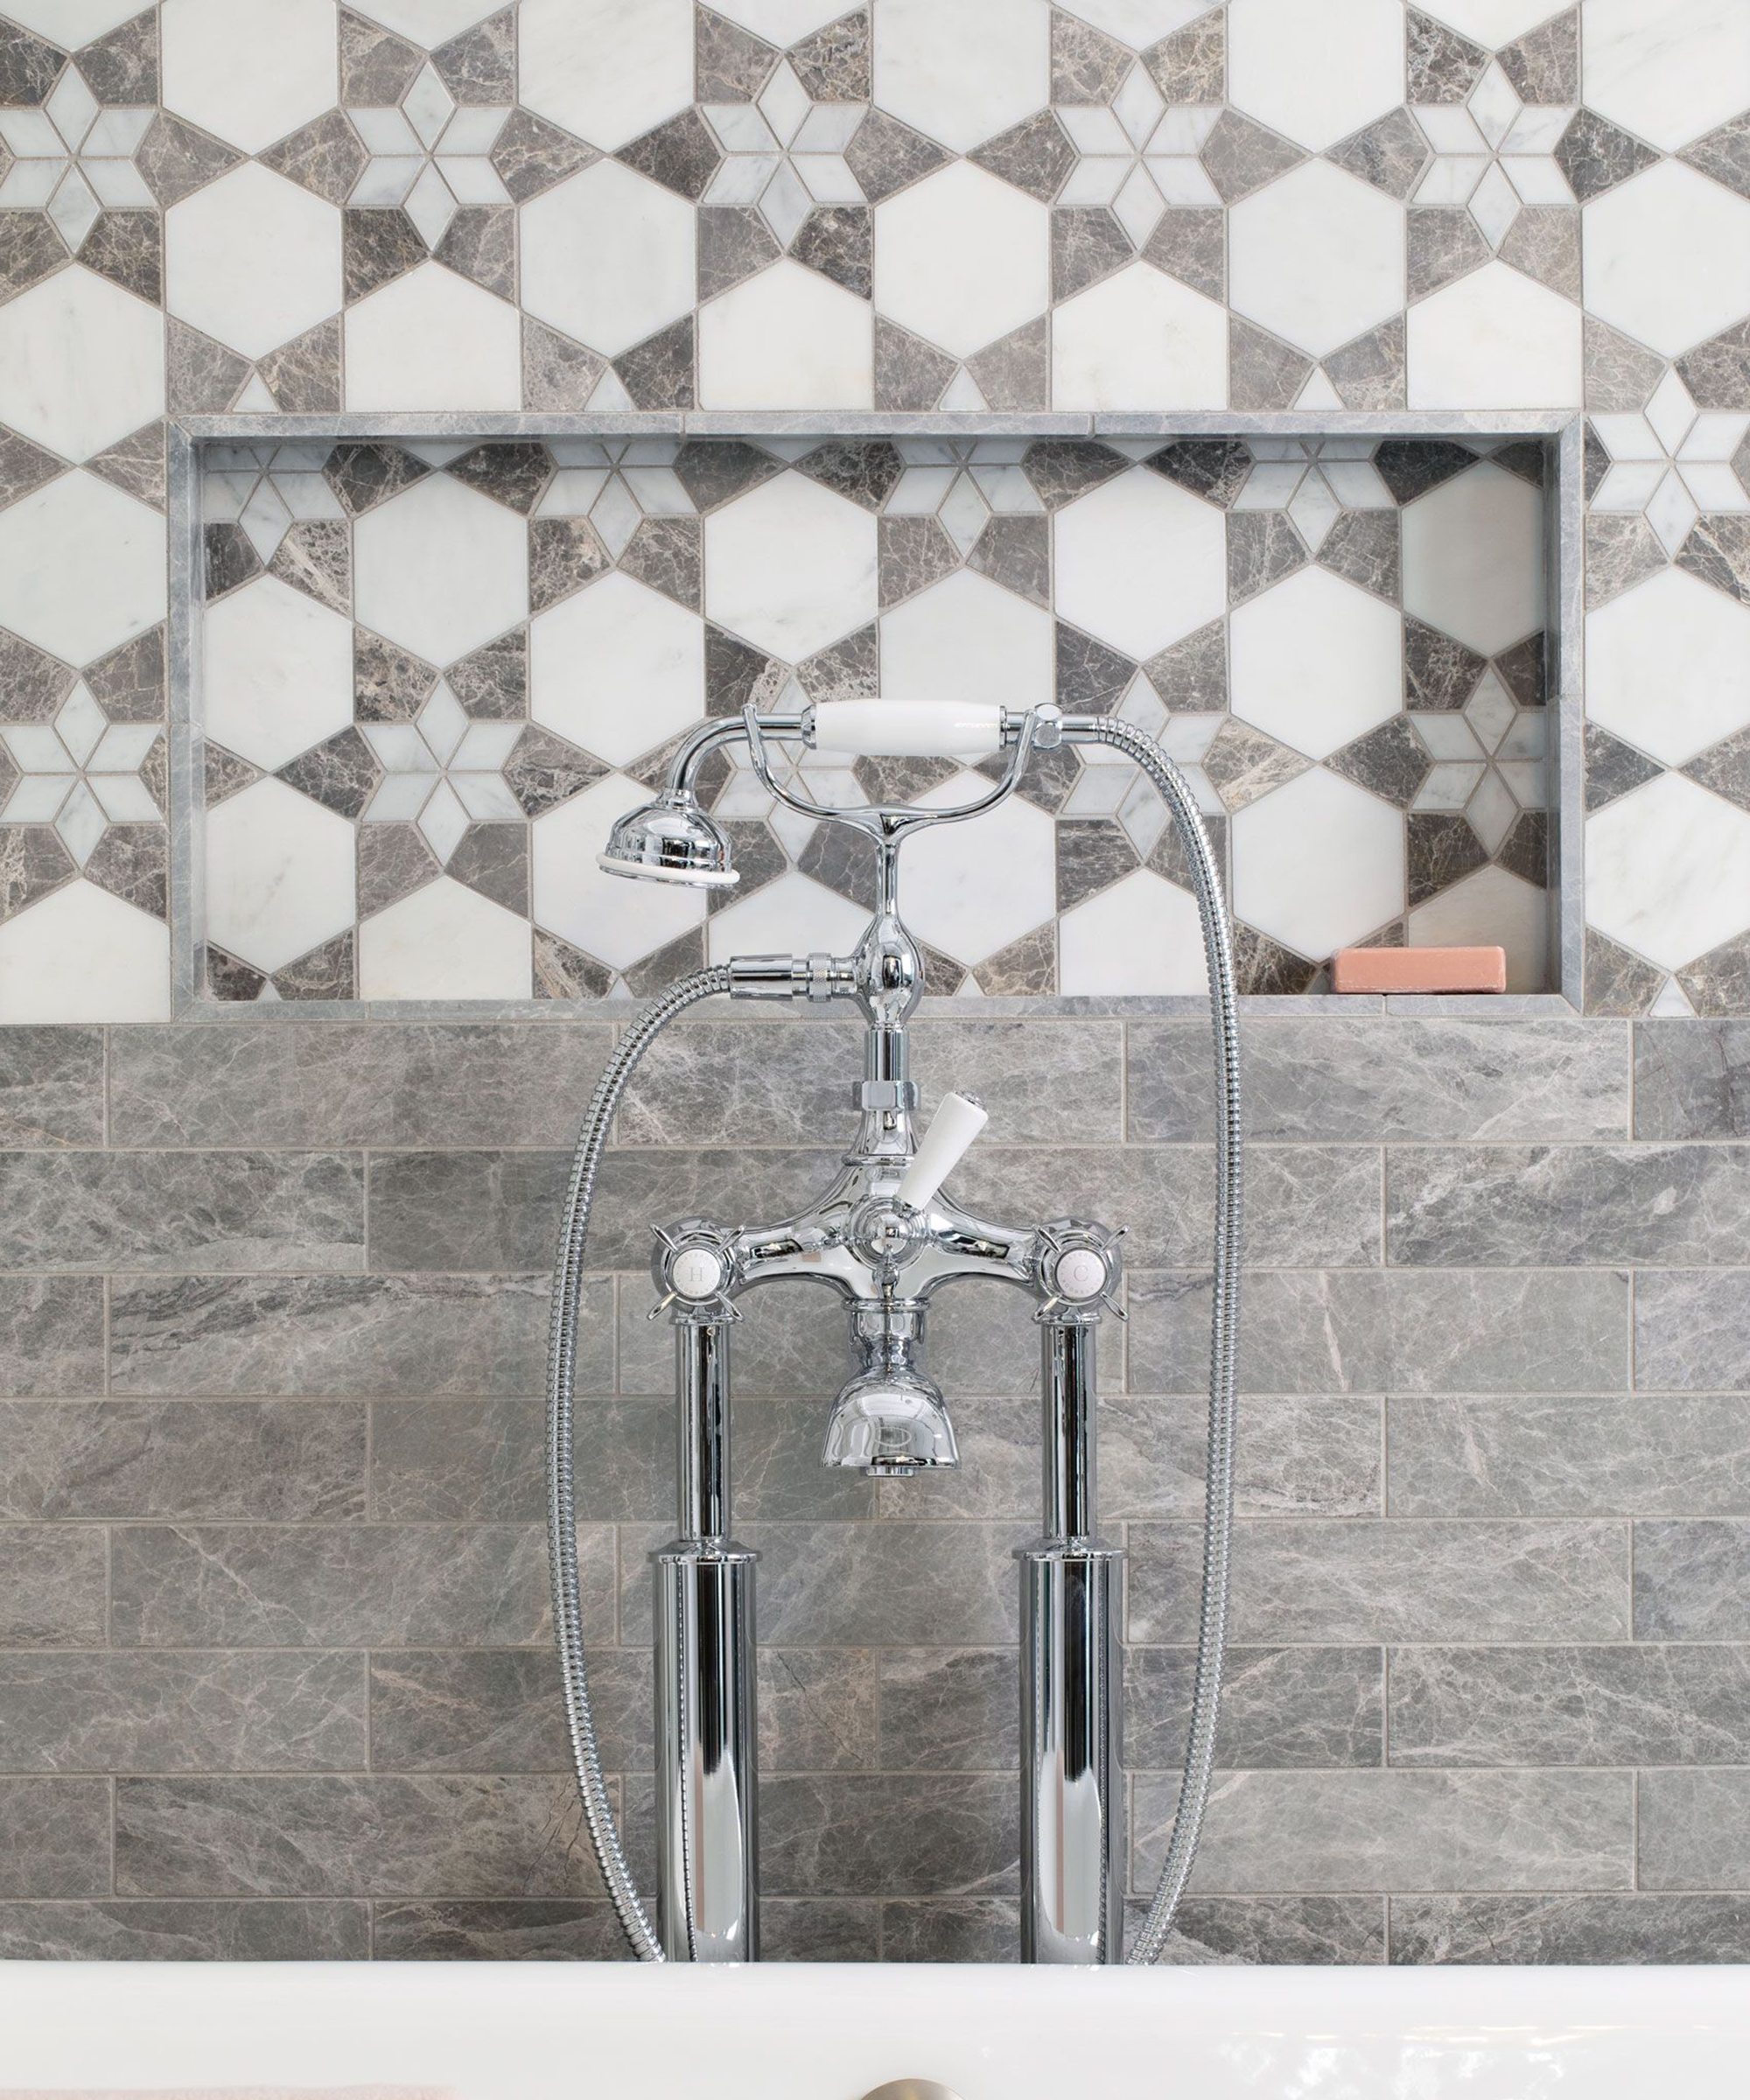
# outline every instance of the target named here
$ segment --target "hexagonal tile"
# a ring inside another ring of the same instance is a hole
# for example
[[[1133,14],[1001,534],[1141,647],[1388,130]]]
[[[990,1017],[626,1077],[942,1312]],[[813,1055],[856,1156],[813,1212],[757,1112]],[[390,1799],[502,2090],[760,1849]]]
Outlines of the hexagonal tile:
[[[1750,203],[1681,163],[1665,161],[1586,204],[1583,217],[1584,284],[1586,309],[1642,342],[1672,356],[1725,328],[1750,309]]]
[[[1059,990],[1066,996],[1126,995],[1196,995],[1208,990],[1198,907],[1189,892],[1148,871],[1140,869],[1063,914],[1059,929]]]
[[[807,953],[822,950],[839,955],[854,947],[868,923],[869,913],[822,885],[793,870],[740,900],[714,913],[710,919],[707,942],[709,960],[721,962],[742,954]]]
[[[1500,946],[1506,951],[1506,989],[1510,992],[1536,992],[1550,989],[1548,965],[1551,916],[1551,893],[1495,865],[1482,868],[1409,913],[1407,925],[1409,941],[1417,946]]]
[[[1670,567],[1588,613],[1586,620],[1586,711],[1588,718],[1668,765],[1681,766],[1722,738],[1750,724],[1750,611],[1684,570]]]
[[[1437,10],[1439,19],[1493,50],[1550,18],[1550,0],[1440,0]]]
[[[1141,660],[1220,615],[1226,606],[1225,525],[1222,513],[1158,473],[1136,466],[1061,509],[1055,521],[1056,606],[1061,618]]]
[[[522,301],[525,309],[611,357],[634,346],[692,308],[695,298],[695,214],[685,200],[616,162],[605,158],[524,206],[521,212]]]
[[[349,927],[355,918],[354,830],[349,822],[277,780],[262,779],[217,805],[206,816],[206,898],[207,934],[219,947],[268,972],[276,970]]]
[[[1405,867],[1404,823],[1397,811],[1322,767],[1309,772],[1235,815],[1232,822],[1233,906],[1236,915],[1310,959],[1319,960],[1376,930],[1404,910]]]
[[[1402,311],[1405,298],[1404,210],[1396,200],[1323,160],[1304,164],[1236,204],[1228,214],[1229,301],[1236,310],[1317,357]]]
[[[354,608],[358,621],[441,666],[448,664],[525,618],[528,611],[526,528],[514,514],[447,475],[433,473],[360,519],[354,528]]]
[[[86,880],[73,881],[0,925],[0,1009],[9,1023],[164,1021],[170,1017],[168,928],[165,923]]]
[[[496,10],[495,0],[372,0],[365,10],[371,18],[424,47],[433,48]],[[574,10],[581,15],[586,10],[580,5]]]
[[[524,105],[605,150],[612,151],[692,102],[694,88],[694,16],[691,0],[522,0],[518,27],[520,97]]]
[[[617,570],[535,620],[529,627],[531,718],[614,765],[624,764],[703,718],[704,712],[704,626],[699,618]]]
[[[527,998],[533,993],[530,931],[527,920],[446,875],[429,883],[360,923],[358,940],[359,997],[368,999]]]
[[[1306,6],[1304,0],[1233,0],[1228,10],[1228,96],[1234,106],[1314,151],[1331,146],[1404,100],[1404,17],[1396,0],[1344,0],[1339,7]]]
[[[701,307],[698,318],[698,389],[701,406],[709,409],[767,408],[867,408],[872,405],[872,314],[871,305],[815,271],[786,258]]]
[[[627,879],[600,871],[596,863],[615,820],[649,800],[649,792],[621,774],[612,774],[536,820],[530,832],[533,909],[536,920],[589,954],[622,970],[699,925],[705,916],[705,892],[682,885]]]
[[[1322,758],[1398,712],[1403,705],[1402,624],[1396,609],[1321,567],[1307,567],[1235,610],[1230,621],[1232,712],[1310,757]]]
[[[705,610],[710,618],[787,662],[794,662],[873,617],[877,608],[876,522],[868,511],[796,472],[774,477],[708,516],[704,525]]]
[[[966,963],[975,964],[1052,918],[1055,910],[1055,826],[1050,816],[1017,796],[969,823],[941,825],[916,835],[902,848],[900,894],[906,920],[921,940]],[[965,771],[920,800],[940,807],[970,802],[989,789],[984,776]]]
[[[953,698],[1023,708],[1050,700],[1053,695],[1052,622],[1046,612],[970,570],[960,570],[880,617],[882,690],[885,697],[900,700]]]
[[[971,163],[960,160],[878,206],[875,215],[875,293],[877,308],[886,316],[960,357],[967,356],[1045,311],[1049,304],[1049,216],[1044,206]]]
[[[1586,0],[1583,52],[1584,99],[1586,104],[1635,135],[1667,150],[1674,150],[1750,106],[1750,44],[1741,8],[1712,0]]]
[[[1208,10],[1204,0],[1082,0],[1075,10],[1076,16],[1139,51]]]
[[[346,400],[348,410],[516,410],[522,403],[520,330],[514,308],[436,262],[428,262],[348,308],[344,322]]]
[[[12,19],[71,51],[127,21],[140,11],[136,0],[19,0],[5,10]]]
[[[338,31],[334,0],[164,0],[161,23],[162,99],[168,108],[234,146],[253,154],[332,107],[338,97]]]
[[[1047,10],[1040,5],[1015,6],[1012,0],[883,0],[879,31],[874,41],[874,98],[887,111],[947,145],[964,152],[1046,104],[1050,90]]]
[[[0,624],[74,666],[89,662],[163,619],[165,601],[165,528],[164,517],[108,484],[83,472],[66,473],[0,512]]]
[[[0,310],[0,369],[6,373],[6,422],[24,435],[71,459],[82,460],[163,413],[164,404],[163,323],[160,312],[86,269],[74,267],[40,282]]]
[[[1519,477],[1487,463],[1459,474],[1409,505],[1402,515],[1402,554],[1404,610],[1488,656],[1540,629],[1544,624],[1545,556],[1543,500],[1540,493]]]
[[[1582,320],[1578,307],[1502,262],[1492,262],[1410,306],[1407,318],[1408,400],[1411,408],[1494,409],[1506,401],[1524,408],[1572,408],[1580,399]]]
[[[1052,314],[1053,399],[1060,408],[1222,408],[1228,401],[1228,317],[1225,308],[1139,260],[1059,304]]]
[[[1588,817],[1586,829],[1586,906],[1588,922],[1615,941],[1668,969],[1676,969],[1738,934],[1750,922],[1750,816],[1679,774],[1666,774]]]
[[[341,304],[341,220],[332,205],[250,161],[172,206],[164,220],[166,304],[173,315],[251,359],[262,357],[340,310]]]
[[[353,719],[353,631],[351,622],[273,577],[261,577],[208,608],[202,625],[201,703],[206,729],[219,744],[271,771],[348,724]]]

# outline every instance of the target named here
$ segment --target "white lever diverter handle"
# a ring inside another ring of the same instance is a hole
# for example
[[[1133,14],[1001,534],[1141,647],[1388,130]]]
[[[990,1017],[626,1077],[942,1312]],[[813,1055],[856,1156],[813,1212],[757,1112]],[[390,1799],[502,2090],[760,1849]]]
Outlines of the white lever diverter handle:
[[[1003,742],[1003,709],[995,704],[874,699],[816,703],[813,711],[814,746],[817,751],[861,756],[914,756],[983,757],[1001,748]]]
[[[964,1155],[988,1120],[988,1113],[976,1097],[956,1092],[948,1094],[939,1105],[897,1190],[899,1201],[918,1210],[927,1207]]]

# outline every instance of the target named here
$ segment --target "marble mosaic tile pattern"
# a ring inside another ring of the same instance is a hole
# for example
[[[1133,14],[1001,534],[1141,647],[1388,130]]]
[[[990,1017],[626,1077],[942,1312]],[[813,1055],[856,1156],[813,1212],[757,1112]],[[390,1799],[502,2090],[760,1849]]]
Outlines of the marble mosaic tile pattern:
[[[1504,938],[1516,990],[1543,988],[1548,928],[1541,450],[1414,441],[555,440],[545,443],[223,444],[206,452],[204,661],[207,989],[219,999],[590,997],[646,992],[704,959],[775,948],[845,947],[872,908],[870,858],[855,837],[785,812],[744,764],[715,766],[705,794],[733,838],[743,881],[725,897],[620,882],[594,866],[609,823],[661,780],[676,739],[711,714],[880,692],[899,700],[942,695],[1120,714],[1157,733],[1189,769],[1229,872],[1247,990],[1306,990],[1339,944]],[[1014,802],[983,822],[908,845],[906,904],[942,990],[975,993],[1196,991],[1204,965],[1180,849],[1157,801],[1129,767],[1067,752],[1034,766]],[[805,759],[812,792],[829,800],[965,798],[975,780],[947,761],[840,763]]]

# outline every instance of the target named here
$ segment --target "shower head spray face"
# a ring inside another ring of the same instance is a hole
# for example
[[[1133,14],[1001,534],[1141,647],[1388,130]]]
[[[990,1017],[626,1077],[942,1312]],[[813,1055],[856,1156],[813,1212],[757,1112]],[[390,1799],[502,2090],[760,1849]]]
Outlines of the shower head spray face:
[[[603,871],[620,876],[710,888],[726,888],[738,882],[727,836],[687,789],[670,788],[651,802],[628,812],[615,822],[597,863]]]

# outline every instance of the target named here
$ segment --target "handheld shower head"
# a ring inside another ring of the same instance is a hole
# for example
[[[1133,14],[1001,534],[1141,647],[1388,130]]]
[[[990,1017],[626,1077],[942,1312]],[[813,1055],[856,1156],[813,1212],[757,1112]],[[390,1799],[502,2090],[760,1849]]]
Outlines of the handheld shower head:
[[[598,857],[598,865],[606,872],[631,878],[643,878],[709,888],[730,887],[738,881],[727,835],[700,806],[690,788],[670,785],[654,801],[621,816],[612,827],[606,848]]]

